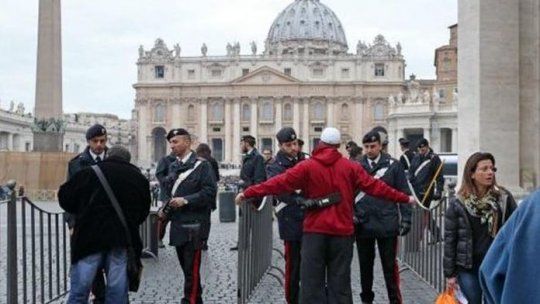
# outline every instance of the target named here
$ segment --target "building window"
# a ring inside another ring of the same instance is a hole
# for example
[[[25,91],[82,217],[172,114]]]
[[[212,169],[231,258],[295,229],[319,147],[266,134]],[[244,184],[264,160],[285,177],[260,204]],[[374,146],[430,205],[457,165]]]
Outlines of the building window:
[[[348,68],[342,68],[341,71],[341,78],[349,78],[350,76],[350,69]]]
[[[346,121],[349,120],[350,115],[349,111],[349,107],[348,104],[344,103],[341,107],[341,119]]]
[[[381,77],[385,75],[385,68],[384,64],[375,64],[374,76],[375,75],[377,77]]]
[[[244,127],[242,128],[243,132],[249,132],[250,128],[248,127]]]
[[[27,142],[25,144],[25,150],[26,152],[30,152],[31,148],[31,143]],[[75,151],[73,152],[77,152],[79,151]],[[76,143],[75,145],[77,146]]]
[[[272,138],[262,138],[261,141],[261,147],[260,151],[267,149],[273,150],[273,145]]]
[[[248,74],[249,74],[249,69],[242,69],[242,76],[244,76]]]
[[[222,76],[222,70],[220,69],[212,69],[211,72],[211,76],[214,78],[218,78]]]
[[[211,108],[212,119],[210,120],[215,121],[222,121],[223,119],[223,105],[220,103],[214,103]]]
[[[195,112],[194,105],[189,104],[191,105],[188,106],[187,113],[187,120],[190,121],[194,121],[195,117]]]
[[[379,103],[374,106],[374,120],[384,120],[384,105]]]
[[[312,71],[313,77],[316,78],[320,78],[324,77],[324,69],[322,68],[314,68]]]
[[[445,98],[445,90],[443,89],[439,89],[439,98]]]
[[[325,116],[325,109],[323,104],[319,102],[314,104],[312,112],[312,119],[318,121],[320,121],[324,120]]]
[[[154,67],[155,73],[155,78],[160,79],[164,78],[164,72],[165,74],[164,66],[162,65],[158,65]]]
[[[293,114],[292,107],[290,103],[286,103],[283,110],[284,112],[284,120],[287,121],[292,121],[293,119]]]
[[[195,70],[193,69],[191,69],[187,71],[188,75],[188,79],[195,79]]]
[[[80,152],[80,145],[78,144],[74,144],[74,152],[76,152],[76,153]]]
[[[163,104],[159,104],[155,106],[154,111],[154,122],[157,123],[161,123],[165,121],[165,107]]]
[[[291,76],[291,68],[285,68],[284,71],[285,76],[286,75]]]
[[[319,143],[320,142],[320,138],[313,138],[312,142],[313,146],[311,147],[316,147]]]
[[[241,115],[242,121],[250,121],[251,117],[251,109],[249,104],[246,103],[242,105],[242,117]]]
[[[69,152],[69,144],[66,144],[65,147],[65,151],[63,152]]]
[[[266,102],[262,105],[261,116],[261,120],[266,121],[272,121],[273,119],[273,107],[272,103],[268,102]]]

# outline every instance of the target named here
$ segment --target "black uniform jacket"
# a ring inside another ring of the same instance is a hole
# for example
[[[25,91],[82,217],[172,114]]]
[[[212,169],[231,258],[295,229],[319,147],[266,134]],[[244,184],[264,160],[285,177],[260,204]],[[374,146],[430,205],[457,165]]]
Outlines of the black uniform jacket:
[[[402,165],[405,170],[409,170],[412,163],[413,157],[414,159],[415,154],[413,151],[409,150],[407,150],[401,155],[400,160],[400,161]]]
[[[444,179],[442,173],[442,168],[436,180],[429,193],[426,193],[430,183],[441,163],[440,157],[431,150],[424,156],[418,153],[414,157],[409,170],[409,175],[414,189],[419,199],[422,200],[425,195],[429,196],[425,200],[425,204],[429,205],[435,189],[440,193],[442,193],[444,185]]]
[[[171,192],[173,197],[182,197],[188,201],[188,204],[182,207],[174,209],[171,216],[170,245],[179,246],[190,240],[190,235],[183,226],[186,224],[200,224],[204,231],[201,231],[201,237],[208,238],[208,232],[206,228],[209,220],[208,214],[216,196],[217,186],[212,168],[209,162],[198,157],[193,151],[190,157],[185,164],[181,164],[177,160],[171,163],[167,179],[168,191],[172,191],[175,182],[180,174],[189,170],[194,169],[178,187],[174,193]],[[201,163],[196,166],[197,162]]]
[[[363,237],[391,237],[399,235],[399,231],[402,221],[410,225],[411,221],[411,206],[408,204],[398,204],[374,197],[365,194],[355,206],[356,215],[360,223],[356,226],[356,235]],[[365,170],[371,175],[383,181],[388,185],[402,192],[409,194],[410,192],[407,183],[404,170],[400,162],[395,159],[391,158],[388,154],[382,153],[377,165],[371,169],[367,155],[364,155],[360,163]]]
[[[69,161],[68,166],[68,174],[67,178],[68,180],[75,175],[75,174],[83,169],[95,164],[95,162],[91,155],[89,151],[88,145],[85,150],[79,154]],[[73,228],[75,224],[75,216],[74,216],[68,212],[65,215],[65,220],[70,228]]]
[[[61,186],[58,193],[59,203],[62,208],[76,217],[75,225],[72,237],[72,263],[76,262],[82,258],[95,253],[106,251],[116,247],[127,247],[127,239],[124,229],[105,191],[92,168],[88,167],[82,169]],[[98,164],[108,181],[123,211],[130,230],[133,245],[136,253],[140,254],[142,246],[138,231],[138,227],[146,218],[149,212],[151,200],[149,182],[136,166],[115,157],[110,157]]]
[[[245,188],[246,188],[252,185],[258,184],[266,180],[265,164],[264,159],[257,151],[257,149],[253,149],[250,153],[246,154],[243,159],[242,166],[240,174],[240,178],[245,182]]]
[[[445,215],[444,248],[443,268],[445,277],[453,277],[457,275],[458,266],[470,270],[473,266],[473,233],[467,211],[465,207],[458,197],[454,197],[449,203]],[[505,223],[513,212],[518,207],[512,195],[506,190],[501,188],[501,194],[498,198],[499,212],[499,216],[503,220],[499,222],[499,228]]]
[[[297,203],[304,198],[299,193],[294,192],[292,193],[282,194],[274,197],[274,204],[278,206],[281,202],[287,204],[287,206],[282,208],[277,214],[279,228],[280,238],[289,241],[297,241],[302,240],[304,212]],[[271,162],[267,165],[266,170],[268,178],[278,175],[297,164],[297,159],[289,159],[285,153],[279,151]]]

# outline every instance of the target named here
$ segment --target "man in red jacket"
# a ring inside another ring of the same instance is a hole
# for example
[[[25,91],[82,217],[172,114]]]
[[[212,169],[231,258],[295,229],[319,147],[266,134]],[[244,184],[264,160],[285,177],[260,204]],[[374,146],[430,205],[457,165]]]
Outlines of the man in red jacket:
[[[250,187],[235,198],[237,204],[249,198],[292,192],[299,188],[307,199],[305,204],[306,210],[303,228],[303,237],[301,271],[302,284],[301,293],[301,303],[352,303],[352,295],[350,281],[350,267],[353,254],[354,231],[353,216],[353,199],[356,191],[361,190],[371,196],[380,197],[393,202],[414,203],[414,198],[402,193],[371,177],[359,164],[351,162],[342,156],[337,150],[341,143],[341,134],[336,128],[326,128],[321,135],[321,142],[315,149],[311,158],[298,164],[284,173],[276,176],[260,184]]]

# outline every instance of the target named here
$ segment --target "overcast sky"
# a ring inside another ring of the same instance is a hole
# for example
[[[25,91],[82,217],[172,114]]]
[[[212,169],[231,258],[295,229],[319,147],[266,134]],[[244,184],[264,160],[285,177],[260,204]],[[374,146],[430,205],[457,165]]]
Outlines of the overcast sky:
[[[270,26],[275,18],[292,0],[69,0],[62,3],[63,94],[64,112],[95,112],[116,114],[123,118],[130,118],[135,92],[131,85],[136,82],[136,63],[138,46],[142,44],[147,50],[152,47],[156,38],[162,37],[170,49],[176,42],[182,46],[182,55],[200,55],[200,47],[204,41],[208,47],[208,55],[224,55],[227,42],[239,41],[242,47],[241,54],[249,54],[249,41],[256,41],[260,53]],[[434,78],[434,48],[448,44],[449,34],[448,26],[457,23],[457,0],[321,0],[335,12],[344,27],[351,52],[355,52],[357,40],[363,40],[371,43],[377,34],[383,34],[392,45],[401,42],[407,66],[406,75],[413,73],[420,78]],[[37,42],[38,0],[0,0],[0,107],[6,110],[11,100],[24,103],[27,110],[33,111],[34,105]]]

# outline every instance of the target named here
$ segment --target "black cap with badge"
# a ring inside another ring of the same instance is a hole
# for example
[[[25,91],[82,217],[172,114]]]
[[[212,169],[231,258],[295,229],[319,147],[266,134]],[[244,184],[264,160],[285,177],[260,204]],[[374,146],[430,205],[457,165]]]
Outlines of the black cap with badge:
[[[182,128],[174,128],[176,129],[171,129],[168,133],[166,137],[167,141],[170,141],[171,138],[175,136],[182,135],[190,136],[189,132],[186,130]]]
[[[86,133],[86,139],[89,140],[95,137],[106,135],[107,135],[107,131],[106,131],[105,127],[100,124],[95,124],[88,129]]]
[[[293,128],[289,127],[283,127],[276,135],[276,137],[278,141],[280,144],[289,142],[293,141],[297,139],[297,136]]]
[[[371,131],[365,134],[362,140],[362,143],[370,143],[377,142],[381,143],[381,137],[379,132],[375,131]]]

